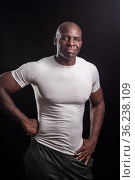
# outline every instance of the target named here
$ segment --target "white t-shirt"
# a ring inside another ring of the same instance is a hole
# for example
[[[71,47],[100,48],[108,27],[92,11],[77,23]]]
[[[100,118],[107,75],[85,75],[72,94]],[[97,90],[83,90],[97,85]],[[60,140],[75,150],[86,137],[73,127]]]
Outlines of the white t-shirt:
[[[89,98],[92,93],[97,91],[100,87],[99,80],[99,75],[96,67],[92,64],[79,57],[76,57],[76,61],[74,65],[68,66],[62,65],[55,61],[54,56],[50,56],[42,59],[36,62],[30,62],[23,65],[17,69],[12,72],[13,77],[22,88],[27,85],[31,84],[34,90],[37,107],[38,114],[39,128],[38,132],[34,138],[40,143],[58,151],[68,154],[72,155],[82,144],[83,115],[84,111],[85,103]]]

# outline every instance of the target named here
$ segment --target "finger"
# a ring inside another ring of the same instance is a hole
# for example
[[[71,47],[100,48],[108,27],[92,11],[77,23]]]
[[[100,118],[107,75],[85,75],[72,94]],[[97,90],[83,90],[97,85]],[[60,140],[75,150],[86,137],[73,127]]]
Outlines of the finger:
[[[87,154],[83,155],[79,160],[79,161],[83,161],[85,158],[86,160]]]
[[[27,133],[27,136],[31,136],[32,135]]]
[[[33,136],[31,137],[35,136],[36,133],[34,133],[28,134],[27,132],[27,136]]]
[[[74,154],[76,155],[84,151],[85,149],[82,145],[77,151],[76,150]]]
[[[78,150],[73,153],[76,155],[81,152],[81,148],[78,149]]]
[[[83,152],[75,159],[82,160],[87,156],[87,153],[86,152]]]
[[[87,156],[85,163],[85,165],[87,165],[90,158],[90,156],[91,155]]]

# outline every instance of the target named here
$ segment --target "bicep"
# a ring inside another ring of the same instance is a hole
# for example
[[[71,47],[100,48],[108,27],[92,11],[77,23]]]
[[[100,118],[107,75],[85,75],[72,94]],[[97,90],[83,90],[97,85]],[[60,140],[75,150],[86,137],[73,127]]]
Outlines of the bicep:
[[[5,89],[7,93],[9,93],[10,94],[15,92],[19,90],[20,88],[21,90],[21,86],[17,83],[13,77],[11,72],[7,72],[3,74],[0,76],[0,87]]]
[[[95,106],[101,103],[104,103],[103,93],[101,87],[96,91],[97,92],[92,93],[90,97],[90,101],[93,107],[94,106]]]

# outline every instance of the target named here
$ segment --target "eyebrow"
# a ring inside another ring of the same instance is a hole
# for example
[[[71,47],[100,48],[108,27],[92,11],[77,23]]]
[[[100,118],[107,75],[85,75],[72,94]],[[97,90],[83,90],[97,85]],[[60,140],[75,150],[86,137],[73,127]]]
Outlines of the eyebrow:
[[[61,37],[64,36],[77,38],[81,38],[81,36],[76,36],[64,35],[65,34],[61,35]]]

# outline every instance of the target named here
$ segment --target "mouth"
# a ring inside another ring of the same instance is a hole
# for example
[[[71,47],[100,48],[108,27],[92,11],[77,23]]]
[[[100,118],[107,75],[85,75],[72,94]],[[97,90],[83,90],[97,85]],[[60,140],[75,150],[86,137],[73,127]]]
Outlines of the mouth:
[[[65,49],[65,51],[71,53],[75,53],[76,51],[72,49]]]

